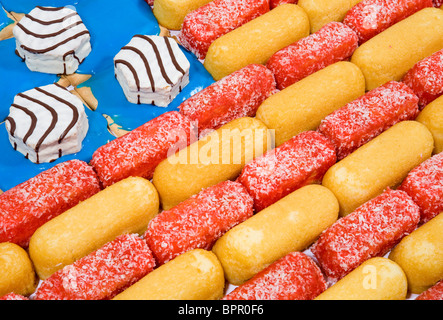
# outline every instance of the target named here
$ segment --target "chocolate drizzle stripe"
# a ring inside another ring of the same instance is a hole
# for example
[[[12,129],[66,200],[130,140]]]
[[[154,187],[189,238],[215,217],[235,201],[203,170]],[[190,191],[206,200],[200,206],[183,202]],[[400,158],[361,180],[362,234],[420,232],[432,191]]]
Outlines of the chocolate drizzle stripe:
[[[150,66],[148,61],[144,54],[138,49],[134,47],[130,46],[126,46],[121,49],[123,50],[129,50],[134,52],[139,55],[143,62],[145,66],[145,68],[151,84],[152,91],[155,92],[155,83]]]
[[[16,55],[22,59],[22,62],[26,61],[25,60],[25,58],[21,57],[20,54],[16,48],[15,53]]]
[[[72,12],[64,17],[59,19],[48,21],[41,20],[32,16],[28,14],[25,15],[25,18],[27,18],[33,21],[42,25],[50,25],[63,22],[67,19],[79,15],[75,12]],[[20,23],[21,22],[17,23],[20,24]]]
[[[69,92],[69,90],[65,87],[56,82],[55,84],[54,82],[54,85],[60,88]]]
[[[63,60],[65,61],[67,56],[69,55],[73,55],[73,56],[79,63],[80,64],[81,62],[79,58],[75,55],[75,51],[74,50],[70,50],[72,51],[66,52],[63,56]]]
[[[16,104],[12,104],[11,106],[20,110],[27,114],[31,119],[31,124],[26,134],[23,139],[23,142],[26,143],[26,142],[30,135],[31,136],[35,129],[37,124],[37,118],[34,113],[29,110],[26,108]]]
[[[67,52],[63,55],[64,69],[63,74],[66,74],[67,70],[66,65],[66,59],[68,55],[72,55],[73,57],[73,58],[77,60],[80,65],[82,62],[76,55],[74,50],[72,50]]]
[[[32,53],[40,54],[49,52],[55,49],[60,46],[65,44],[83,35],[89,34],[89,32],[88,30],[84,30],[84,31],[78,33],[54,45],[45,49],[33,49],[23,45],[20,46],[24,49]]]
[[[68,101],[57,96],[40,88],[34,88],[38,91],[66,105],[72,110],[73,114],[73,118],[68,126],[65,130],[61,135],[58,141],[59,145],[65,137],[78,121],[79,117],[79,113],[76,107]]]
[[[166,82],[172,86],[174,84],[173,83],[169,78],[167,74],[160,54],[157,46],[154,41],[152,41],[149,37],[142,35],[135,35],[134,37],[140,38],[143,39],[149,43],[152,47],[156,56],[160,69],[162,75]]]
[[[47,109],[51,114],[52,115],[52,119],[51,123],[48,128],[42,136],[37,143],[35,147],[35,151],[38,155],[39,148],[46,138],[55,127],[58,121],[58,115],[56,111],[50,106],[37,99],[30,97],[20,92],[17,96],[21,97],[28,100],[40,105]]]
[[[10,128],[10,133],[13,138],[14,136],[14,135],[16,128],[16,123],[12,117],[7,117],[6,120],[7,121],[9,122],[11,127]]]
[[[63,7],[49,7],[37,6],[35,7],[43,11],[59,11],[65,8]]]
[[[21,24],[17,24],[18,27],[22,29],[25,33],[34,37],[43,39],[48,38],[55,37],[62,34],[72,28],[79,25],[83,24],[83,22],[82,21],[78,21],[56,32],[48,34],[38,34],[31,31],[25,27]]]
[[[185,75],[185,72],[181,67],[177,61],[174,53],[172,49],[171,45],[169,41],[170,41],[168,37],[163,37],[165,41],[165,43],[167,47],[169,54],[174,65],[177,71],[178,71],[184,75]]]
[[[136,71],[134,67],[128,62],[124,60],[120,59],[114,61],[116,67],[117,64],[122,64],[129,68],[129,69],[132,73],[135,81],[136,82],[137,90],[140,91],[140,81]]]

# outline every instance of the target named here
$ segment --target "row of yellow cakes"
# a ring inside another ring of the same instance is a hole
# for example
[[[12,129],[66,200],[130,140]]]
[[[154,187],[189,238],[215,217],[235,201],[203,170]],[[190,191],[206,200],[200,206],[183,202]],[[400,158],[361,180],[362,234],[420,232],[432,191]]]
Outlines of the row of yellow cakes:
[[[0,245],[7,275],[0,282],[7,300],[30,296],[35,299],[405,299],[409,293],[420,294],[431,288],[430,299],[442,297],[443,257],[442,221],[443,159],[441,151],[443,87],[434,88],[434,100],[423,103],[421,88],[413,86],[427,75],[443,72],[438,56],[443,48],[443,10],[432,7],[432,1],[401,1],[380,11],[392,18],[393,24],[363,43],[346,21],[347,16],[381,1],[301,1],[281,4],[222,35],[209,45],[204,64],[216,81],[183,103],[178,111],[168,112],[98,149],[89,164],[74,160],[59,165],[2,194],[0,200],[2,213]],[[226,7],[219,15],[228,15],[236,5],[246,6],[252,1],[188,1],[154,0],[154,12],[160,23],[171,29],[178,28],[168,24],[166,17],[176,23],[199,10]],[[292,63],[302,75],[291,84],[284,76]],[[429,60],[436,62],[429,68],[419,68]],[[226,292],[226,282],[237,287],[231,292]]]

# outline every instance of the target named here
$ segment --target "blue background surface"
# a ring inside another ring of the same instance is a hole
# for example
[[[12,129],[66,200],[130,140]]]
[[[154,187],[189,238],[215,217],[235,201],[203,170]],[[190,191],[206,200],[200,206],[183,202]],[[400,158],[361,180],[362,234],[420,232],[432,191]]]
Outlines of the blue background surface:
[[[89,86],[98,101],[98,107],[94,112],[86,108],[89,121],[89,131],[83,142],[83,149],[78,153],[64,156],[52,163],[34,164],[12,148],[3,121],[9,112],[9,108],[16,94],[37,87],[59,81],[59,76],[35,72],[31,72],[15,53],[15,39],[0,41],[0,112],[0,150],[2,154],[0,158],[0,189],[4,191],[63,161],[78,159],[89,162],[95,149],[115,138],[109,133],[106,120],[102,114],[110,115],[116,123],[126,130],[131,130],[167,111],[177,110],[181,102],[214,82],[212,77],[193,54],[182,48],[191,64],[190,75],[190,82],[169,106],[165,108],[148,105],[137,105],[128,102],[114,75],[113,59],[122,47],[128,43],[134,34],[159,35],[160,29],[151,9],[144,0],[115,1],[105,0],[44,0],[40,1],[30,0],[0,0],[1,5],[7,10],[22,13],[29,13],[36,5],[47,6],[60,6],[73,5],[91,34],[92,51],[76,72],[93,76],[80,86]],[[7,19],[2,26],[3,19],[0,15],[0,29],[9,23]]]

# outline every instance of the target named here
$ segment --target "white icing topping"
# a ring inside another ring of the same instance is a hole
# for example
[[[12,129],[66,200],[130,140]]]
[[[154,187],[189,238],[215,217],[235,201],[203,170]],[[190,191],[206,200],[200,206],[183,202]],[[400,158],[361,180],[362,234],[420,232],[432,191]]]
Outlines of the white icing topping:
[[[49,85],[32,89],[16,95],[10,109],[5,125],[9,135],[9,139],[13,147],[33,162],[38,163],[53,161],[63,155],[75,153],[81,150],[82,142],[88,130],[89,125],[83,104],[79,98],[72,94],[66,89],[56,84]]]
[[[190,63],[175,41],[171,38],[159,36],[150,36],[136,35],[132,39],[114,58],[115,70],[116,77],[120,84],[128,100],[132,103],[152,104],[163,107],[167,106],[189,82],[189,73]]]
[[[37,6],[29,14],[25,15],[13,29],[13,33],[16,40],[16,53],[23,59],[30,70],[40,72],[55,74],[71,74],[75,72],[80,64],[91,52],[90,35],[78,14],[70,7],[57,8],[49,7],[41,7]]]

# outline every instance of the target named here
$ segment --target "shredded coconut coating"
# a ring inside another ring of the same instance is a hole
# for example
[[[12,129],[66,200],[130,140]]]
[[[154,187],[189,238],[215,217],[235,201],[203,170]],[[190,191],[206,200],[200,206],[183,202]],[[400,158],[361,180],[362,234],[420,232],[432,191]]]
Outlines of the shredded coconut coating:
[[[443,280],[440,280],[439,282],[430,288],[418,295],[415,300],[443,300]]]
[[[187,14],[183,22],[182,27],[178,35],[179,42],[187,49],[192,52],[200,59],[204,59],[209,48],[213,41],[225,34],[239,27],[244,24],[269,11],[269,0],[213,0],[207,4]]]
[[[400,190],[392,190],[388,188],[385,192],[363,204],[352,213],[340,219],[321,234],[319,238],[311,247],[311,251],[317,259],[323,272],[333,281],[339,280],[365,261],[371,258],[385,255],[391,249],[405,236],[412,232],[418,225],[420,218],[419,208],[405,192]]]
[[[405,191],[414,201],[420,207],[421,217],[421,223],[424,223],[430,220],[442,212],[443,212],[443,153],[440,153],[433,156],[411,171],[402,183],[399,189]]]
[[[362,44],[396,23],[419,11],[424,8],[433,6],[432,0],[363,0],[350,9],[342,22],[347,25],[357,33],[359,41],[359,44]]]
[[[12,188],[0,195],[0,242],[12,242],[24,247],[28,246],[30,238],[37,229],[46,222],[100,191],[100,187],[98,179],[93,169],[85,162],[78,160],[71,160],[59,164]]]
[[[106,244],[102,247],[89,255],[82,258],[58,271],[42,282],[35,295],[35,300],[105,300],[110,299],[134,283],[153,270],[155,266],[155,261],[149,248],[144,240],[137,235],[133,234],[125,234]]]
[[[28,300],[30,299],[26,297],[19,294],[17,294],[12,292],[0,297],[0,300],[7,300],[11,301],[16,300]]]
[[[107,187],[121,180],[131,176],[137,176],[152,180],[153,173],[157,165],[168,156],[168,152],[173,146],[177,146],[176,151],[186,147],[191,142],[192,125],[188,119],[176,111],[170,111],[159,116],[151,120],[137,128],[97,149],[92,156],[91,164],[94,168],[103,186]]]
[[[421,110],[428,104],[443,94],[443,49],[418,62],[411,70],[410,69],[403,79],[403,82],[407,84],[415,93],[419,98],[419,106]]]
[[[419,113],[418,98],[410,88],[403,83],[392,81],[368,92],[364,95],[330,114],[321,121],[318,131],[325,135],[336,147],[338,161],[343,159],[358,148],[371,140],[397,123],[404,120],[414,120]]]
[[[443,0],[432,0],[433,2],[434,7],[437,7],[438,8],[442,6],[443,4]]]
[[[276,52],[268,61],[267,66],[274,74],[277,82],[277,88],[281,90],[314,73],[332,64],[349,58],[358,46],[358,38],[354,31],[342,23],[338,22],[330,22],[318,31]]]
[[[321,134],[315,131],[307,131],[301,133],[274,149],[267,152],[262,156],[255,159],[247,164],[238,178],[238,181],[244,185],[254,200],[254,207],[256,212],[260,211],[267,207],[299,188],[311,183],[319,183],[326,172],[336,161],[336,155],[334,146]]]
[[[253,215],[253,203],[252,199],[241,184],[233,181],[225,181],[204,190],[169,210],[162,212],[151,221],[145,234],[145,238],[159,265],[164,264],[178,255],[193,249],[211,249],[216,240],[233,227]]]
[[[298,0],[270,0],[270,8],[273,9],[278,6],[280,5],[289,3],[290,4],[298,4]]]
[[[145,2],[149,4],[151,6],[155,5],[154,4],[154,0],[145,0]]]
[[[326,289],[326,283],[323,275],[320,269],[310,257],[301,252],[292,252],[275,262],[235,289],[223,298],[223,300],[312,300]]]
[[[244,117],[254,117],[257,110],[264,100],[276,92],[276,84],[272,72],[262,65],[255,64],[251,64],[225,77],[211,85],[184,101],[179,107],[181,113],[186,116],[197,125],[200,132],[206,129],[217,129],[223,125],[237,118]]]

